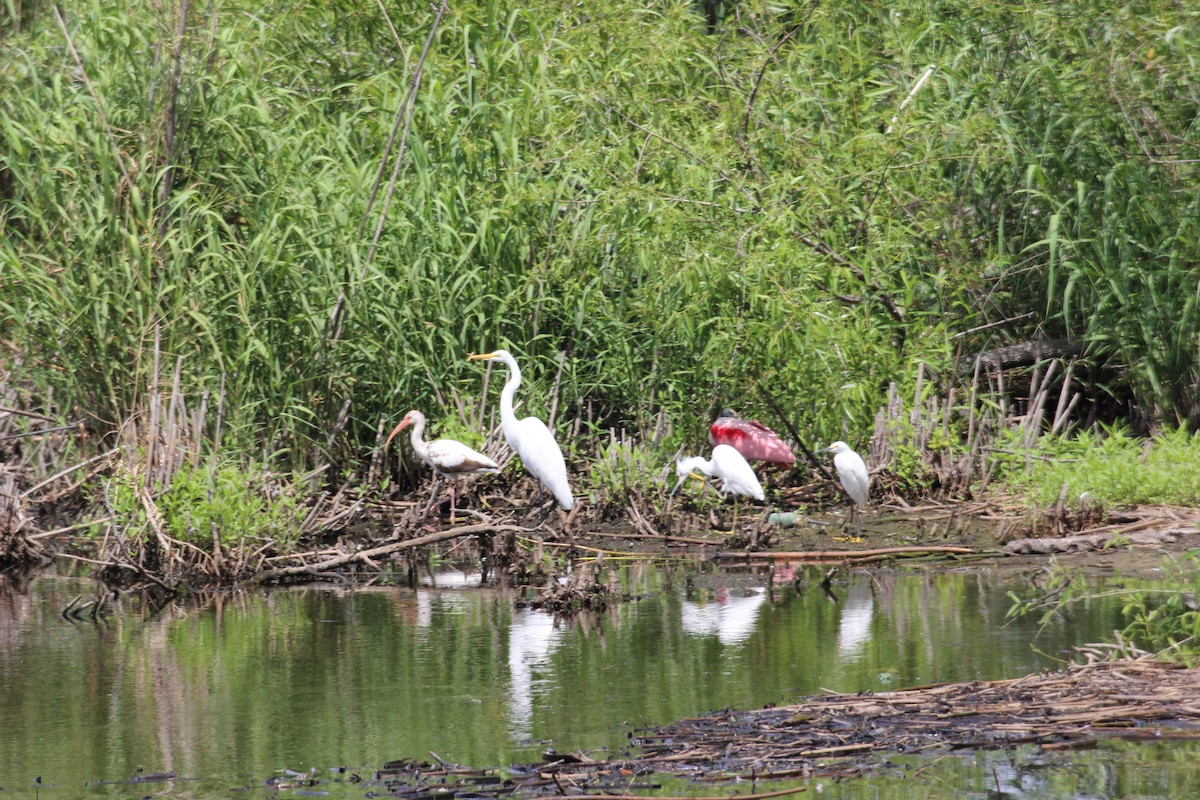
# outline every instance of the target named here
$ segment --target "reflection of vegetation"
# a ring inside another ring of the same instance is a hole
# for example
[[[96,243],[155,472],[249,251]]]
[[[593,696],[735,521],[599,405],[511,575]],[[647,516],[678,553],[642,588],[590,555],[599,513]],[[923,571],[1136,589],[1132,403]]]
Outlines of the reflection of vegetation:
[[[1197,604],[1197,598],[1200,594],[1200,555],[1191,552],[1182,561],[1168,565],[1167,589],[1138,592],[1127,604],[1123,613],[1130,618],[1121,635],[1146,649],[1161,653],[1165,657],[1179,660],[1192,667],[1200,663],[1200,608]]]
[[[1003,433],[998,437],[995,456],[1001,473],[1011,484],[1039,504],[1054,503],[1065,484],[1073,503],[1085,491],[1096,502],[1106,506],[1129,504],[1194,504],[1200,496],[1200,438],[1181,427],[1168,430],[1150,439],[1135,438],[1122,428],[1096,432],[1085,431],[1073,436],[1042,436],[1033,449],[1022,449],[1015,444],[1019,433]]]
[[[1200,554],[1192,553],[1165,565],[1166,578],[1152,581],[1134,578],[1108,579],[1102,589],[1095,588],[1081,572],[1056,565],[1049,569],[1036,591],[1023,594],[1010,592],[1009,596],[1013,603],[1008,614],[1011,619],[1036,613],[1043,625],[1060,618],[1075,604],[1093,602],[1103,598],[1123,598],[1121,627],[1115,632],[1115,655],[1134,650],[1144,650],[1194,666],[1200,662],[1200,607],[1197,603],[1200,591]]]

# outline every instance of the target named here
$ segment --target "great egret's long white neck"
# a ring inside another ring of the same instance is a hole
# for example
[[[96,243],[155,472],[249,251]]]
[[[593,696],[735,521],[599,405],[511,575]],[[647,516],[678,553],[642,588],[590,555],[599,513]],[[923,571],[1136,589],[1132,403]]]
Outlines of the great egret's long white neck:
[[[513,400],[516,390],[520,387],[522,379],[521,372],[514,358],[507,351],[499,352],[499,359],[509,368],[509,376],[503,388],[501,396],[501,410],[502,426],[507,440],[511,443],[517,439],[518,435],[515,429],[517,425],[517,419],[514,411]]]

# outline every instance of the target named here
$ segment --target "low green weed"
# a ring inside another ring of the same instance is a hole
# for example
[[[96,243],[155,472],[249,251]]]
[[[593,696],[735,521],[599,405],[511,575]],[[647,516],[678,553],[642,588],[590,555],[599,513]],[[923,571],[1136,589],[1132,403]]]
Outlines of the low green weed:
[[[1200,438],[1181,427],[1147,439],[1139,438],[1120,428],[1097,432],[1084,432],[1071,436],[1042,436],[1033,450],[1021,450],[1018,445],[1020,432],[1008,432],[997,438],[996,451],[1000,472],[1012,488],[1028,497],[1031,503],[1045,505],[1056,502],[1064,485],[1068,486],[1068,497],[1074,499],[1086,491],[1094,501],[1107,506],[1147,504],[1190,505],[1200,500]]]
[[[149,504],[137,487],[139,476],[124,470],[108,480],[105,495],[113,526],[128,531],[143,531],[153,526],[149,514],[154,513],[165,534],[178,541],[211,553],[216,540],[224,550],[251,541],[256,548],[267,544],[276,553],[285,553],[292,549],[299,538],[305,509],[298,504],[295,492],[276,476],[252,469],[245,469],[227,462],[213,462],[199,465],[186,464],[177,471],[166,488]]]
[[[664,476],[669,476],[673,480],[674,473],[669,457],[661,454],[637,441],[624,437],[612,436],[609,441],[600,446],[597,458],[592,462],[589,477],[590,487],[594,493],[609,503],[623,505],[632,499],[657,495],[665,489]]]
[[[1194,552],[1168,570],[1170,585],[1163,590],[1135,594],[1122,610],[1130,620],[1121,633],[1124,638],[1142,648],[1181,661],[1191,668],[1200,662],[1200,611],[1196,606],[1195,599],[1200,589],[1200,560]]]

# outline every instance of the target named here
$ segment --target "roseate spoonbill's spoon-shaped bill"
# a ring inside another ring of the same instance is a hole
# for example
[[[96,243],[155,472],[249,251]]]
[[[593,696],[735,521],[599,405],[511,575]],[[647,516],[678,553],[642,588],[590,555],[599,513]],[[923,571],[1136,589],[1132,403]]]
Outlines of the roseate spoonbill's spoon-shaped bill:
[[[868,501],[870,481],[869,473],[863,459],[844,442],[836,441],[819,452],[827,452],[834,455],[834,465],[842,485],[853,501],[852,516],[855,520],[857,532],[861,532],[861,521],[858,514]]]
[[[768,427],[758,422],[741,418],[729,408],[723,409],[710,427],[709,438],[713,445],[725,444],[731,446],[748,460],[756,460],[778,465],[786,469],[791,468],[795,460],[795,456],[783,440]]]
[[[766,498],[761,484],[746,459],[733,446],[721,444],[714,447],[711,458],[707,460],[700,456],[681,458],[676,462],[677,483],[670,494],[674,494],[689,476],[702,480],[697,473],[720,479],[722,483],[718,490],[735,495],[735,506],[733,527],[735,531],[739,498],[745,496],[761,501]]]
[[[420,459],[434,471],[434,487],[426,512],[431,508],[436,497],[438,476],[453,480],[461,476],[478,473],[496,473],[500,468],[492,459],[456,440],[442,438],[429,442],[424,441],[426,418],[419,410],[410,410],[392,431],[385,443],[385,448],[398,433],[407,427],[412,426],[410,441],[414,451]],[[451,499],[450,518],[454,521],[456,490],[452,482],[450,487]]]
[[[569,511],[576,505],[568,481],[565,461],[560,448],[549,428],[540,420],[532,416],[518,420],[513,410],[513,398],[522,381],[521,372],[514,357],[507,350],[497,350],[490,353],[469,355],[467,360],[482,360],[501,361],[508,367],[509,375],[501,394],[501,411],[502,429],[509,445],[520,457],[526,469],[554,495],[562,509]]]

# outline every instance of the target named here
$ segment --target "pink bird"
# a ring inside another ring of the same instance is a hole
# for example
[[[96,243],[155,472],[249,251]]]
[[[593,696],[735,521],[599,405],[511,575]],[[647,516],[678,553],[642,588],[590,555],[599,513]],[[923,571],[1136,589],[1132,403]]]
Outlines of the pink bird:
[[[778,465],[784,468],[790,468],[795,460],[795,456],[783,440],[768,427],[758,422],[742,419],[730,409],[723,409],[710,428],[710,441],[713,445],[724,444],[730,445],[748,460],[756,460]]]
[[[437,489],[437,475],[450,479],[470,474],[499,472],[500,468],[492,459],[456,440],[448,439],[438,439],[431,442],[424,442],[425,416],[419,410],[410,410],[403,419],[393,430],[385,443],[385,448],[401,430],[412,424],[411,441],[413,449],[419,458],[434,470],[435,476],[435,486],[425,513],[432,508]],[[454,519],[456,490],[452,482],[450,517]]]

